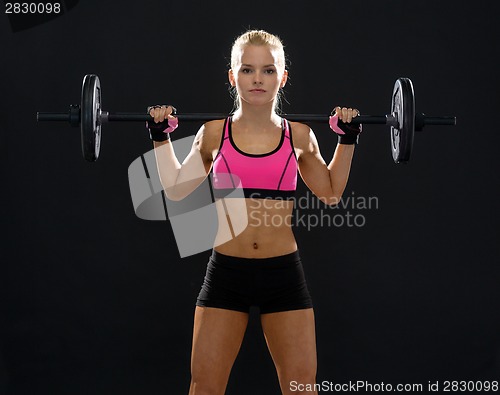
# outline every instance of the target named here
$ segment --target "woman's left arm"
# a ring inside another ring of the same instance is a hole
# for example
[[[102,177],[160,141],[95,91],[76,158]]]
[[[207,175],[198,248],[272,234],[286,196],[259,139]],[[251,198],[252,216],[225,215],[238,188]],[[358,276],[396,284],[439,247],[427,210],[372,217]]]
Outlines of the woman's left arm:
[[[355,145],[352,141],[357,141],[357,136],[358,132],[350,136],[351,132],[348,131],[349,135],[341,136],[341,139],[347,140],[350,144],[345,144],[339,143],[336,148],[331,162],[327,165],[321,154],[317,140],[313,131],[306,125],[296,122],[293,126],[293,141],[298,159],[298,166],[299,172],[303,180],[310,190],[323,202],[330,205],[338,204],[345,189],[349,176]],[[344,119],[347,123],[351,122],[353,112],[351,108],[347,114],[339,108],[337,112],[340,119]],[[333,129],[336,133],[343,132],[336,127],[336,121]]]

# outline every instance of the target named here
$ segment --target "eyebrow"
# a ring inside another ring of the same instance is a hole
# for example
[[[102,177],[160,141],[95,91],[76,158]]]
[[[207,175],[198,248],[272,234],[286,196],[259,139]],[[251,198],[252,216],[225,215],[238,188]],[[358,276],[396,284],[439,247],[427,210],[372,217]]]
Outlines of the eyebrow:
[[[276,67],[276,65],[274,64],[269,64],[267,65],[262,66],[264,67]],[[253,65],[249,64],[243,64],[240,66],[249,67],[254,67]]]

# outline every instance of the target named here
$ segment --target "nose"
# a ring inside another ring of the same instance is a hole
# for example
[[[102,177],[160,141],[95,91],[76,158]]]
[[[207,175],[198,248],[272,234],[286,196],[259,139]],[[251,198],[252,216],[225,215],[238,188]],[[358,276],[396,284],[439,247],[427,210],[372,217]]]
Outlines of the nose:
[[[262,85],[263,81],[262,82],[262,77],[260,72],[255,72],[254,75],[254,79],[253,84],[256,85]]]

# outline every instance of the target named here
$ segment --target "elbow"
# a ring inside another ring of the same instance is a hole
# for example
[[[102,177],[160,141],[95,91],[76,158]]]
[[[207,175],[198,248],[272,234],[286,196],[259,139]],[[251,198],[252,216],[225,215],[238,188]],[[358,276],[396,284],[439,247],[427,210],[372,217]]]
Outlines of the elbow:
[[[173,187],[165,188],[165,186],[163,190],[164,190],[165,197],[171,201],[179,201],[185,198],[187,196],[182,194],[181,194],[175,186]]]
[[[178,201],[182,200],[188,196],[199,187],[199,186],[206,177],[201,177],[189,181],[177,182],[173,183],[173,185],[167,186],[163,182],[162,184],[166,197],[170,200],[174,201]]]
[[[168,188],[170,189],[164,189],[165,193],[165,197],[169,200],[174,201],[172,202],[177,202],[183,199],[187,196],[186,194],[182,194],[178,192],[174,191],[172,191],[172,188]]]
[[[187,195],[183,189],[185,189],[181,187],[173,181],[170,181],[167,177],[163,178],[160,173],[159,181],[163,189],[163,192],[166,198],[171,201],[179,201],[185,198]]]
[[[165,195],[168,200],[176,202],[182,200],[183,198],[183,197],[170,194],[165,193]]]

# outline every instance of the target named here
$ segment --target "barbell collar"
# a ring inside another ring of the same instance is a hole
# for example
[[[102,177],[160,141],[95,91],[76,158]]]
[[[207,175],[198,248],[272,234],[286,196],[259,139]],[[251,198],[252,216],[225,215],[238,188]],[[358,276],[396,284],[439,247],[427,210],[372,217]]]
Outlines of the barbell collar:
[[[77,105],[72,104],[74,105],[70,105],[69,116],[69,121],[70,125],[74,127],[78,127],[80,125],[81,119],[81,114],[80,107],[81,106]]]
[[[105,111],[100,111],[99,117],[98,117],[100,124],[107,122],[109,122],[109,112]]]
[[[385,123],[389,126],[397,128],[399,128],[400,124],[399,126],[398,114],[394,112],[390,115],[386,115],[386,121]]]

